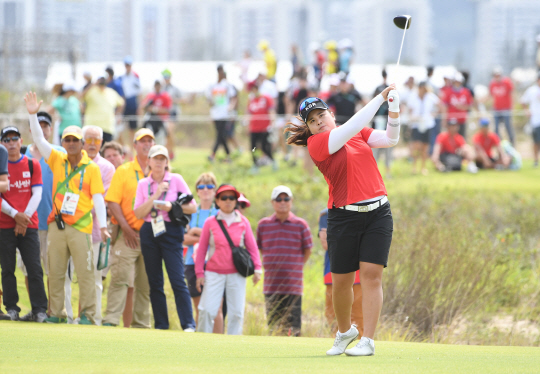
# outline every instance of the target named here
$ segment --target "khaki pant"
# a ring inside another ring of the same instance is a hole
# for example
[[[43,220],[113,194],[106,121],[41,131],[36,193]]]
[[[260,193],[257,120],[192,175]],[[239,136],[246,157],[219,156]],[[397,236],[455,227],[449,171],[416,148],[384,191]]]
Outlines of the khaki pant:
[[[67,313],[65,307],[65,295],[64,286],[69,257],[71,256],[78,279],[79,287],[79,295],[81,311],[92,323],[95,323],[94,317],[96,312],[96,297],[94,267],[92,241],[91,234],[86,234],[75,229],[67,224],[64,230],[59,230],[54,222],[49,225],[48,248],[49,282],[51,316],[62,318],[67,318]]]
[[[351,323],[356,324],[359,332],[359,340],[363,333],[363,323],[362,300],[362,292],[360,284],[354,284],[353,289],[354,297],[351,314]],[[326,302],[325,315],[330,326],[334,337],[338,329],[333,306],[332,295],[332,285],[326,285]]]
[[[114,252],[113,261],[110,268],[111,278],[108,292],[107,303],[107,307],[103,323],[110,323],[114,325],[118,325],[125,307],[128,287],[133,269],[135,269],[134,287],[133,318],[131,327],[144,328],[150,328],[150,289],[140,245],[135,249],[130,248],[125,242],[123,232],[121,231],[115,244],[111,251],[111,256]]]

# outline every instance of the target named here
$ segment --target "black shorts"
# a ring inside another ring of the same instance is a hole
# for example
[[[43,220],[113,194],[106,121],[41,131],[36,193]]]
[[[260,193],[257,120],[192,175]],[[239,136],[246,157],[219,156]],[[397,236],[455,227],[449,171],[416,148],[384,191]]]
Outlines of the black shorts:
[[[302,299],[301,295],[275,294],[265,295],[265,300],[268,325],[270,327],[271,331],[280,334],[288,334],[289,330],[292,336],[300,336],[302,310],[301,312]]]
[[[532,129],[532,134],[533,140],[535,144],[540,144],[540,126],[539,126]]]
[[[450,153],[444,153],[440,154],[440,160],[441,162],[445,167],[447,171],[459,171],[462,169],[462,165],[463,157],[459,155]]]
[[[346,274],[359,270],[359,262],[364,262],[382,265],[387,268],[389,252],[393,231],[393,220],[389,202],[370,212],[358,212],[335,208],[328,211],[327,241],[331,272],[339,274]],[[360,204],[367,205],[372,203]]]
[[[412,131],[412,141],[420,142],[425,144],[429,144],[430,134],[431,130],[429,129],[422,133],[417,128],[413,128]]]
[[[190,295],[193,298],[201,296],[201,293],[197,291],[196,285],[196,281],[197,279],[194,267],[196,265],[185,265],[184,268],[184,273]]]

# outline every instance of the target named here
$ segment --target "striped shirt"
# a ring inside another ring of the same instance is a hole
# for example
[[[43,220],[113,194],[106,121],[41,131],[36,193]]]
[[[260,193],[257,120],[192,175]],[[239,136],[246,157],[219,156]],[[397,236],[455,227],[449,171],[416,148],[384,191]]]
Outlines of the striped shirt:
[[[264,281],[263,294],[303,295],[303,279],[304,251],[312,249],[312,236],[308,225],[306,221],[296,216],[291,212],[286,220],[282,222],[277,218],[275,214],[260,220],[257,229],[257,242],[258,246],[261,251],[264,270]]]

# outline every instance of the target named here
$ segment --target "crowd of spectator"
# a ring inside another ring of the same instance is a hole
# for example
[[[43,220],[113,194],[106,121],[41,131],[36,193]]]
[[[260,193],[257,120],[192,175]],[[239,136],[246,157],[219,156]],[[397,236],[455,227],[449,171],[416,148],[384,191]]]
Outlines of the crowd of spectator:
[[[254,231],[243,213],[251,203],[233,184],[219,182],[211,172],[201,174],[194,183],[169,170],[174,154],[174,132],[183,105],[191,103],[171,82],[172,71],[164,70],[154,84],[154,91],[142,97],[139,76],[132,70],[133,58],[125,57],[125,73],[117,77],[110,66],[96,80],[87,72],[85,85],[79,93],[72,83],[64,83],[46,113],[33,92],[25,96],[32,140],[30,146],[23,146],[22,130],[10,125],[0,132],[0,230],[3,303],[6,310],[0,319],[89,325],[118,326],[122,319],[124,327],[169,329],[169,320],[162,267],[166,268],[181,326],[184,331],[242,334],[248,274],[240,273],[232,252],[239,251],[251,260],[253,282],[258,283],[264,270],[263,289],[270,332],[297,336],[301,334],[303,269],[311,253],[312,237],[307,221],[292,214],[293,192],[287,186],[277,185],[269,198],[275,214],[261,219]],[[286,145],[286,123],[298,121],[297,105],[306,97],[317,96],[325,100],[341,125],[346,122],[370,99],[357,91],[349,73],[354,54],[350,41],[345,40],[315,49],[313,66],[304,65],[295,46],[291,50],[293,73],[288,89],[280,93],[275,82],[277,59],[267,40],[258,44],[267,68],[253,80],[248,80],[249,53],[241,60],[243,88],[229,84],[224,66],[217,66],[217,80],[205,93],[216,134],[208,162],[216,162],[219,149],[223,148],[228,163],[243,151],[238,138],[239,111],[245,111],[253,161],[252,175],[265,165],[280,168],[276,153],[281,151],[284,162],[295,162],[302,157]],[[428,67],[425,79],[418,83],[411,76],[400,89],[402,125],[408,140],[413,173],[428,174],[427,162],[431,157],[435,170],[446,172],[465,169],[474,174],[480,169],[519,169],[523,163],[516,149],[516,135],[512,121],[514,86],[499,68],[494,68],[487,101],[476,99],[465,72],[445,73],[444,86],[437,88],[432,79],[434,68]],[[529,113],[535,167],[540,153],[540,74],[519,100]],[[21,317],[15,272],[18,256],[33,309]],[[326,316],[334,334],[337,330],[332,305],[332,286],[328,255],[325,260]],[[362,329],[362,299],[358,276],[354,287],[353,322]],[[377,129],[386,127],[387,103],[380,108],[371,126]],[[384,152],[386,175],[391,176],[392,156],[391,149],[376,149],[376,160]],[[320,213],[318,237],[326,250],[326,210]],[[75,274],[79,288],[79,305],[73,310],[70,291]],[[381,84],[372,92],[375,97],[388,86],[386,70],[381,70]],[[307,173],[313,173],[312,162],[304,151],[303,160]],[[103,295],[103,279],[110,277],[107,295]],[[321,81],[326,75],[330,87],[321,91]],[[239,108],[241,93],[247,96],[245,108]],[[102,307],[103,297],[107,298],[105,311]],[[470,135],[469,127],[478,129]]]

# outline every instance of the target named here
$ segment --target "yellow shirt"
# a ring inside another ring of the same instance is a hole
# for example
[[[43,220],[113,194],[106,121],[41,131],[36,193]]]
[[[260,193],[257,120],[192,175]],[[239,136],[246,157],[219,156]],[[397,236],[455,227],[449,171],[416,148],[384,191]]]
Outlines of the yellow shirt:
[[[327,74],[332,74],[337,73],[337,66],[339,62],[339,55],[337,51],[335,50],[329,50],[328,52],[327,65],[326,69]]]
[[[114,175],[105,199],[108,202],[113,202],[119,204],[126,220],[130,227],[138,231],[144,222],[144,219],[136,219],[133,209],[138,183],[138,180],[145,178],[145,177],[140,165],[135,157],[134,161],[126,163],[119,167],[116,171]],[[117,224],[116,220],[113,216],[112,223]]]
[[[264,54],[264,60],[266,64],[267,70],[267,78],[272,80],[275,76],[277,67],[277,63],[274,51],[270,49],[267,49]]]
[[[51,154],[47,162],[53,174],[53,180],[52,197],[56,196],[53,202],[53,208],[47,220],[48,224],[54,222],[54,218],[56,211],[56,207],[60,211],[66,191],[71,192],[79,195],[79,199],[74,216],[62,214],[62,217],[65,223],[84,233],[91,234],[93,221],[92,218],[92,212],[93,204],[92,195],[105,193],[100,170],[97,164],[91,161],[86,152],[82,150],[82,158],[77,167],[78,168],[86,164],[90,164],[84,170],[73,177],[69,182],[67,191],[65,186],[62,182],[66,181],[66,163],[67,165],[67,174],[70,175],[72,171],[71,165],[67,159],[68,155],[53,148]],[[81,177],[81,173],[84,173],[82,187],[79,191]]]
[[[92,86],[83,98],[86,108],[84,118],[84,125],[93,125],[102,128],[105,133],[114,134],[116,121],[115,118],[115,108],[124,104],[124,99],[114,90],[108,87],[102,90],[97,86]]]

